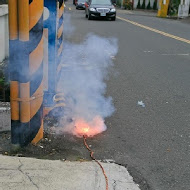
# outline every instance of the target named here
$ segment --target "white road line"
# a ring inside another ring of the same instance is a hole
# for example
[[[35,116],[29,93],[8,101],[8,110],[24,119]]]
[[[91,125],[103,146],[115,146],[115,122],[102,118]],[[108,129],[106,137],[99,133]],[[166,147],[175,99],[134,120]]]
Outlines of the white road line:
[[[189,56],[189,54],[162,54],[160,55],[171,56]]]

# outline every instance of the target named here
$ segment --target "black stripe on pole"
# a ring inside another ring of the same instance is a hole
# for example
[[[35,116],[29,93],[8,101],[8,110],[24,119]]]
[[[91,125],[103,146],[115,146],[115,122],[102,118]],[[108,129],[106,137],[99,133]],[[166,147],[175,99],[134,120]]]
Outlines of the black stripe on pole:
[[[43,61],[40,66],[36,72],[31,76],[30,87],[30,96],[32,96],[36,91],[39,87],[42,82],[43,78]]]
[[[39,130],[41,126],[43,121],[42,122],[43,110],[43,106],[41,105],[40,109],[38,111],[35,115],[30,121],[31,122],[25,123],[20,123],[19,127],[14,121],[12,128],[12,143],[15,144],[20,144],[21,147],[23,147],[29,144],[35,137]]]
[[[59,49],[63,41],[63,32],[58,40],[58,49]]]
[[[19,71],[19,82],[22,83],[26,83],[30,81],[29,70],[29,57],[28,46],[28,42],[21,42],[20,40],[19,45],[19,47],[21,51],[22,52],[18,53],[18,58],[20,66]]]
[[[17,40],[10,40],[9,45],[9,50],[10,48],[9,55],[9,63],[8,65],[10,73],[10,80],[13,81],[18,81],[19,72],[20,66],[20,62],[18,60],[18,53],[19,41]],[[16,62],[16,67],[15,65]]]
[[[21,126],[20,121],[11,120],[11,143],[14,144],[20,144],[20,139],[19,137],[20,133],[19,135],[20,126],[20,124]]]
[[[62,15],[59,19],[58,29],[59,28],[60,28],[63,23],[63,19],[64,19],[63,13]]]
[[[59,0],[59,9],[63,4],[63,0]]]
[[[30,40],[28,46],[29,50],[29,54],[30,53],[37,47],[41,40],[43,36],[43,13],[42,15],[38,22],[30,31]]]

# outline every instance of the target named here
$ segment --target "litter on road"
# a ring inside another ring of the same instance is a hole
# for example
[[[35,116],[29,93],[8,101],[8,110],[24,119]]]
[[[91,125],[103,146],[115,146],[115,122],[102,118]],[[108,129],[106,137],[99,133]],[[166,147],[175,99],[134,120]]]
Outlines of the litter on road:
[[[137,105],[138,103],[138,105],[143,107],[144,109],[145,105],[143,102],[144,101],[138,101]]]

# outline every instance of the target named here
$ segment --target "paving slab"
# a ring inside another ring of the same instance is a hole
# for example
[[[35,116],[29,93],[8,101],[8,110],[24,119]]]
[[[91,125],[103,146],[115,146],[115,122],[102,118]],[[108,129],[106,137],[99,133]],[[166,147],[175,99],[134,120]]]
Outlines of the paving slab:
[[[105,190],[105,181],[104,177],[100,168],[94,161],[78,162],[74,162],[55,160],[57,161],[47,160],[43,160],[31,158],[12,157],[0,155],[0,190],[34,190],[38,189],[59,190]],[[101,163],[104,168],[109,180],[109,190],[139,190],[138,185],[134,183],[132,178],[125,167],[118,165],[114,163]]]

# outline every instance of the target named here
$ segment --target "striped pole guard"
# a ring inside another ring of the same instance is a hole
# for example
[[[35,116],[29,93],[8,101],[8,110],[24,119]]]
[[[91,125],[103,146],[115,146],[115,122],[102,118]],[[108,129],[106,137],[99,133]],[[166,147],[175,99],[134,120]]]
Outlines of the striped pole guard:
[[[16,0],[9,0],[9,50],[10,48],[9,54],[10,82],[10,95],[11,115],[11,135],[12,143],[15,144],[19,144],[19,135],[17,132],[19,129],[20,121],[19,123],[20,118],[19,109],[19,102],[17,101],[12,101],[19,98],[19,72],[18,68],[20,67],[18,60],[18,54],[16,53],[18,46],[17,48],[18,42],[18,7],[18,1]],[[18,64],[15,66],[16,62]]]
[[[57,89],[57,85],[60,75],[61,71],[60,66],[62,54],[63,46],[63,21],[64,5],[64,1],[62,0],[45,0],[45,6],[49,12],[49,16],[48,19],[44,21],[44,31],[45,39],[48,43],[48,49],[45,45],[45,65],[48,65],[47,66],[44,73],[45,79],[46,77],[45,84],[45,88],[44,107],[44,115],[48,114],[53,108],[66,105],[64,103],[63,93],[58,92]],[[50,53],[47,52],[52,52]]]
[[[22,147],[27,145],[32,142],[33,143],[37,143],[43,136],[43,104],[42,106],[43,98],[43,0],[9,0],[9,12],[10,42],[10,52],[11,78],[10,92],[11,100],[11,116],[12,124],[11,128],[12,140],[12,144],[17,144]]]
[[[45,0],[44,3],[45,8],[48,13],[46,20],[44,20],[44,37],[45,41],[44,52],[44,65],[45,63],[44,74],[45,78],[44,85],[44,115],[48,114],[48,112],[52,110],[55,105],[53,99],[56,93],[56,20],[57,4],[57,0]]]
[[[31,130],[31,135],[30,142],[32,139],[32,143],[36,144],[39,140],[43,138],[43,47],[44,43],[43,42],[43,16],[44,0],[30,0],[30,42],[31,46],[29,58],[29,63],[31,80],[30,91],[30,95],[32,99],[30,103],[30,116],[31,122],[30,120]]]
[[[62,0],[58,0],[57,5],[57,83],[59,82],[61,75],[61,67],[62,69],[61,63],[61,59],[63,55],[63,38],[64,20],[64,1]],[[64,93],[60,92],[58,88],[56,86],[56,89],[57,95],[55,96],[60,98],[55,98],[56,103],[56,107],[64,107],[65,105]]]
[[[61,60],[63,49],[63,33],[64,25],[63,18],[64,8],[64,4],[63,0],[59,0],[58,3],[58,5],[57,10],[58,8],[57,15],[57,81],[59,81],[61,73]]]

